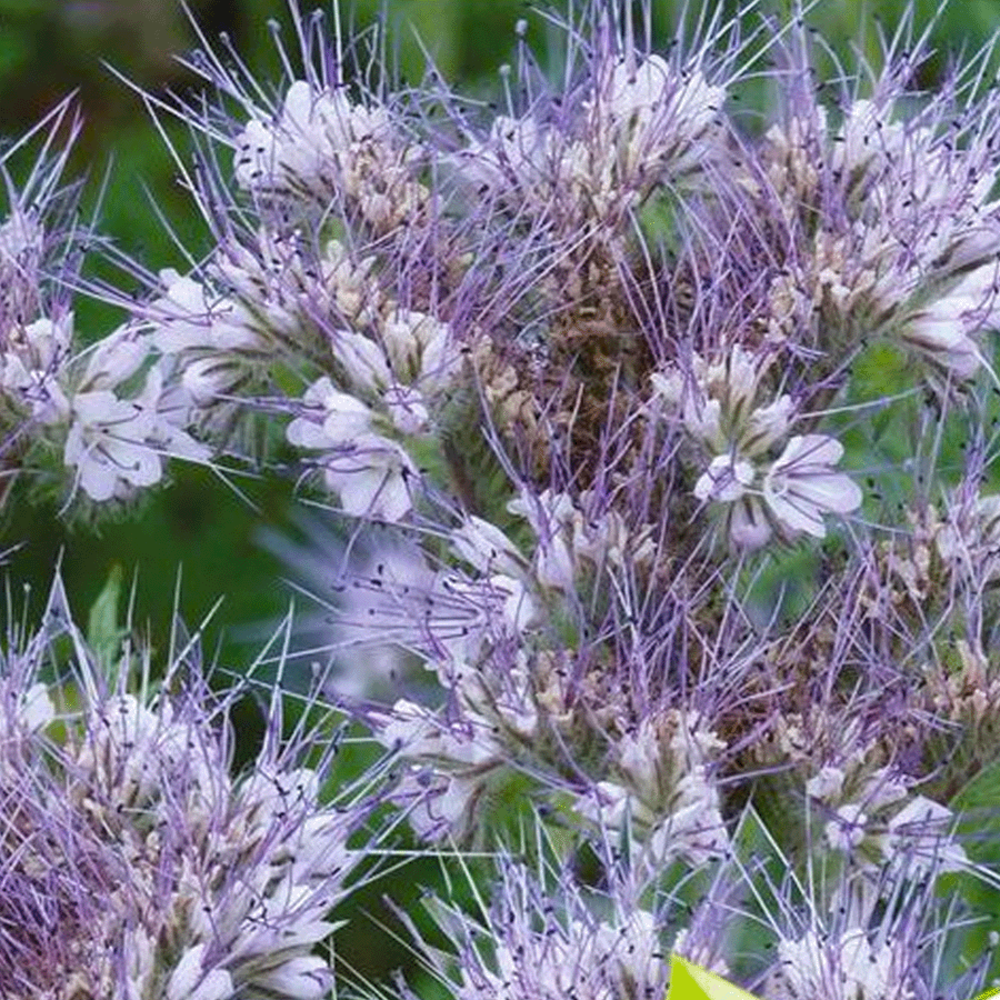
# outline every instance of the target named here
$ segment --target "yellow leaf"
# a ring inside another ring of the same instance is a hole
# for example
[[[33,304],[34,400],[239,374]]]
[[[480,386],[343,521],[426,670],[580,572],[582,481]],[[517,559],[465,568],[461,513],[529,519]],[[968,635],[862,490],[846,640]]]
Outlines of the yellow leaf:
[[[759,1000],[753,995],[718,976],[674,954],[671,958],[671,975],[670,986],[667,1000]]]
[[[674,954],[671,958],[671,973],[670,986],[667,1000],[760,1000],[757,997],[714,974]],[[1000,1000],[1000,987],[994,987],[978,995],[974,1000],[988,1000],[995,997]]]

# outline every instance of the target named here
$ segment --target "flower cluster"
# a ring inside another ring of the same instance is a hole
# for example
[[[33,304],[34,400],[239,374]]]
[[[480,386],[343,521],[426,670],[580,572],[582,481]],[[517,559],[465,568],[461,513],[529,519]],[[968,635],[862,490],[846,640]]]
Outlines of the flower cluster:
[[[549,1000],[568,995],[587,1000],[610,1000],[615,997],[646,1000],[663,994],[668,976],[655,915],[627,898],[627,887],[619,884],[600,904],[583,894],[566,873],[544,869],[535,871],[506,857],[499,864],[497,897],[488,910],[472,916],[441,900],[432,900],[432,913],[459,953],[457,964],[448,953],[427,949],[435,978],[461,1000],[527,996]]]
[[[194,650],[170,664],[162,681],[145,689],[127,681],[133,670],[149,679],[150,662],[129,663],[129,649],[110,676],[71,621],[60,586],[56,586],[39,632],[8,636],[0,662],[0,786],[6,817],[0,842],[4,932],[0,952],[0,989],[10,998],[104,997],[221,1000],[252,994],[286,998],[324,997],[334,978],[329,962],[312,950],[334,930],[328,913],[347,893],[346,883],[362,858],[347,842],[364,824],[372,803],[352,804],[349,789],[340,803],[326,801],[322,790],[333,756],[306,733],[289,742],[282,739],[281,694],[273,695],[264,748],[243,772],[233,773],[230,697],[215,696],[197,669]],[[54,676],[49,667],[64,642],[73,651]]]
[[[58,187],[69,148],[53,159],[49,148],[68,113],[64,103],[41,124],[50,130],[43,151],[26,185],[13,196],[0,230],[0,416],[2,422],[4,475],[13,479],[20,470],[55,464],[56,479],[73,497],[80,491],[93,501],[123,500],[162,480],[166,456],[205,462],[211,450],[188,433],[193,403],[169,364],[156,356],[142,331],[129,322],[81,349],[67,287],[76,282],[86,240],[66,230],[65,214],[73,209],[74,189]]]
[[[399,134],[390,110],[372,101],[369,105],[352,103],[342,90],[331,90],[320,82],[297,80],[288,89],[274,122],[263,120],[272,116],[254,108],[252,117],[236,140],[234,166],[236,183],[260,195],[312,200],[321,205],[341,200],[356,208],[365,223],[381,231],[390,231],[419,213],[429,191],[413,177],[413,161],[421,155],[420,146]]]
[[[832,469],[843,455],[843,446],[832,436],[815,433],[788,437],[795,418],[793,399],[785,393],[762,406],[756,402],[771,359],[755,360],[738,344],[722,361],[709,365],[696,356],[692,368],[696,385],[686,387],[678,370],[653,374],[652,381],[656,396],[681,413],[684,429],[712,458],[693,488],[697,499],[723,505],[726,534],[733,545],[751,549],[765,545],[775,531],[788,538],[802,533],[825,538],[824,514],[853,512],[861,505],[862,495],[857,485],[846,475]],[[784,446],[778,457],[765,461],[778,444]]]
[[[138,295],[84,284],[74,199],[49,144],[0,221],[0,456],[4,474],[93,515],[162,481],[168,458],[284,473],[331,517],[304,548],[273,540],[321,608],[308,642],[289,629],[282,658],[308,657],[324,699],[358,724],[389,763],[384,787],[329,802],[329,750],[300,734],[283,750],[278,693],[267,716],[263,751],[243,773],[233,767],[227,710],[243,689],[218,695],[183,656],[137,692],[128,655],[107,677],[63,612],[4,650],[0,780],[9,818],[0,835],[0,992],[17,997],[324,997],[334,986],[331,909],[348,901],[365,820],[374,813],[441,862],[446,876],[429,916],[400,915],[433,988],[457,997],[662,997],[669,950],[782,1000],[923,1000],[1000,975],[989,941],[1000,892],[995,853],[968,836],[970,805],[995,796],[1000,742],[1000,537],[992,363],[1000,253],[1000,100],[981,54],[924,93],[916,84],[929,49],[907,15],[876,61],[823,79],[805,14],[774,32],[749,9],[731,22],[709,15],[685,43],[657,52],[652,3],[587,1],[574,18],[547,17],[566,43],[558,79],[542,71],[519,23],[501,111],[451,93],[437,75],[402,89],[363,46],[293,11],[301,58],[282,49],[280,85],[263,87],[241,62],[208,50],[189,62],[214,98],[167,106],[192,126],[197,170],[176,162],[211,237],[185,270],[128,267],[146,283]],[[126,315],[111,331],[74,330],[73,288],[100,292]],[[425,996],[416,975],[379,990]]]

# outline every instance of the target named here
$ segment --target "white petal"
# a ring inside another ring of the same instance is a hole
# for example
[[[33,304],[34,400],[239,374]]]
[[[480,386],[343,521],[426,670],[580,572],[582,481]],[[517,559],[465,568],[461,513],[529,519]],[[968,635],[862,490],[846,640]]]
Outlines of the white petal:
[[[332,444],[322,425],[318,424],[312,420],[305,418],[297,418],[291,422],[286,430],[286,435],[288,442],[301,448],[319,449],[329,448]]]
[[[83,381],[83,387],[89,390],[105,390],[114,388],[132,376],[142,365],[149,353],[149,342],[144,338],[140,338],[134,329],[121,327],[98,343],[90,354]]]
[[[348,376],[354,384],[373,392],[388,385],[392,379],[385,356],[380,346],[366,336],[349,331],[339,331],[332,337],[332,349],[335,356],[347,371]]]
[[[330,969],[321,958],[313,956],[298,956],[287,960],[280,965],[263,973],[256,974],[252,978],[253,986],[269,995],[288,997],[298,1000],[321,1000],[328,995],[333,976]]]
[[[729,534],[732,541],[737,547],[751,550],[759,548],[769,540],[773,532],[758,499],[754,497],[744,497],[733,506],[729,521]]]
[[[512,576],[518,576],[523,566],[523,560],[517,548],[504,532],[491,523],[475,515],[470,515],[462,527],[452,532],[451,541],[458,555],[482,572],[492,573],[497,571]],[[509,508],[513,513],[524,513],[520,508],[520,501],[511,501]]]
[[[327,400],[328,411],[323,423],[323,428],[331,443],[348,442],[370,431],[372,411],[358,400],[345,394],[338,394],[337,400]]]
[[[234,989],[232,981],[228,973],[220,969],[214,969],[205,974],[202,963],[206,945],[202,942],[187,950],[177,964],[167,984],[164,1000],[225,1000],[233,995]]]
[[[930,832],[928,827],[941,832],[954,820],[954,815],[950,809],[922,795],[916,795],[897,813],[888,821],[889,831],[899,831],[905,834],[910,833]]]
[[[843,455],[843,447],[838,440],[827,435],[810,434],[803,436],[794,436],[788,442],[782,454],[772,467],[774,472],[791,472],[793,468],[801,463],[807,463],[813,465],[835,465]]]
[[[749,462],[735,459],[729,454],[715,456],[704,474],[698,480],[694,489],[694,495],[700,500],[712,500],[722,503],[730,503],[742,497],[754,478],[754,468]]]
[[[106,465],[92,461],[88,461],[80,467],[80,486],[92,500],[103,502],[109,499],[114,495],[118,477]]]
[[[840,513],[848,513],[858,508],[862,502],[863,494],[859,487],[845,474],[832,472],[794,478],[789,490],[802,500],[831,512]]]
[[[395,523],[401,520],[412,508],[412,500],[403,469],[409,467],[389,441],[383,443],[390,447],[379,450],[376,445],[370,453],[363,453],[352,458],[353,465],[333,464],[325,472],[326,482],[340,497],[343,510],[350,515],[360,517],[371,516]]]
[[[314,103],[313,97],[309,83],[297,79],[290,87],[286,94],[282,110],[282,126],[291,130],[306,131],[312,118]]]
[[[825,538],[826,534],[821,512],[813,504],[806,502],[798,502],[786,495],[776,495],[769,491],[765,481],[765,498],[774,516],[781,524],[792,532],[804,532],[820,539]]]

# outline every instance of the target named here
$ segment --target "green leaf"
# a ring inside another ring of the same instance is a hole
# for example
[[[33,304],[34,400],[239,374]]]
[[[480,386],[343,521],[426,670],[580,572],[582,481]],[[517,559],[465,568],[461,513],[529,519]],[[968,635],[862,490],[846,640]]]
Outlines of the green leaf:
[[[1000,874],[1000,758],[986,766],[957,793],[949,804],[958,818],[956,833],[969,858],[979,867]],[[972,872],[944,875],[939,881],[940,889],[947,893],[957,891],[975,914],[1000,914],[1000,878],[995,877],[992,883]],[[991,919],[964,928],[961,936],[959,960],[962,964],[977,962],[989,948],[989,936],[995,925]],[[986,977],[989,981],[1000,974],[1000,955],[995,954]]]
[[[123,588],[123,571],[120,564],[114,564],[111,569],[104,586],[89,611],[86,636],[88,644],[94,653],[98,663],[106,670],[110,671],[118,657],[122,640],[127,630],[120,625],[118,612]]]
[[[983,767],[957,794],[948,805],[960,818],[959,831],[968,854],[980,863],[994,865],[1000,864],[1000,758]]]

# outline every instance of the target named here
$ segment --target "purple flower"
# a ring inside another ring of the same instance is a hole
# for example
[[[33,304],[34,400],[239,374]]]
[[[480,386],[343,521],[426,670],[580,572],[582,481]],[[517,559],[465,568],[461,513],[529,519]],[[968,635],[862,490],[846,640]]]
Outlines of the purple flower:
[[[160,997],[170,1000],[226,1000],[255,992],[275,997],[324,998],[332,982],[332,968],[313,948],[333,933],[329,912],[343,897],[361,854],[347,843],[368,816],[371,805],[346,788],[343,802],[329,801],[324,787],[333,753],[318,733],[300,727],[289,741],[282,738],[281,694],[272,691],[263,748],[242,773],[233,774],[229,709],[239,690],[216,696],[199,672],[193,648],[170,663],[161,682],[150,684],[148,653],[127,647],[109,677],[101,670],[69,617],[60,586],[55,586],[42,627],[35,634],[9,635],[0,662],[0,787],[6,819],[0,838],[0,924],[0,993],[11,998],[65,995],[68,984],[81,995],[121,998]]]
[[[668,972],[662,932],[670,904],[655,912],[642,904],[623,871],[611,869],[605,893],[586,893],[576,883],[571,873],[540,862],[536,870],[503,854],[497,859],[492,901],[478,900],[478,912],[466,913],[446,900],[430,899],[426,905],[457,956],[425,943],[420,950],[434,979],[460,1000],[492,1000],[497,997],[526,997],[549,1000],[570,996],[586,1000],[611,1000],[614,996],[650,1000],[665,993]],[[403,916],[417,942],[423,937],[413,920]]]

